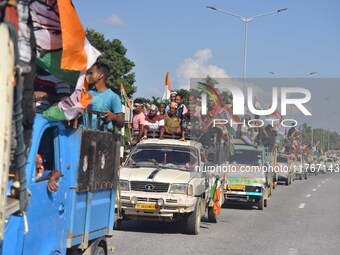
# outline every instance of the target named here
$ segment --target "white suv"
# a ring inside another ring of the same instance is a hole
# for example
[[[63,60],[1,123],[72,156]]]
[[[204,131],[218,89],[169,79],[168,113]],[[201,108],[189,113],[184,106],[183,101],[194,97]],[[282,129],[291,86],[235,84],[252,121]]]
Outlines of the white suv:
[[[128,219],[140,219],[169,221],[176,220],[186,220],[187,229],[190,234],[198,234],[200,226],[201,217],[208,211],[208,217],[211,222],[216,222],[216,216],[213,211],[213,203],[210,192],[215,180],[211,178],[206,174],[199,171],[204,165],[201,158],[202,144],[194,141],[179,141],[176,139],[166,139],[162,140],[153,138],[142,141],[132,150],[127,159],[124,166],[120,170],[120,203],[123,220]]]

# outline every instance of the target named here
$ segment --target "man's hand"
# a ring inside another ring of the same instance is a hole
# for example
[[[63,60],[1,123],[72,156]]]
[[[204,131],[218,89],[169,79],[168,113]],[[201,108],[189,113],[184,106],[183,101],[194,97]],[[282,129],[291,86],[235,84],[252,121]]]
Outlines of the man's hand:
[[[112,121],[118,128],[120,128],[124,127],[125,121],[124,122],[124,117],[123,113],[118,113],[116,114],[108,110],[104,111],[104,113],[103,120],[108,123]]]
[[[62,176],[61,171],[57,170],[53,170],[50,174],[49,183],[48,181],[47,188],[49,192],[56,192],[58,189],[58,183],[57,183],[60,177]]]
[[[116,117],[115,114],[108,110],[106,110],[105,112],[104,110],[104,114],[103,118],[104,116],[103,120],[106,122],[109,122],[114,121]]]
[[[133,146],[137,144],[139,142],[137,140],[133,139],[130,144],[132,145],[130,146]]]
[[[34,100],[37,101],[44,99],[42,98],[47,98],[48,96],[49,95],[45,92],[41,91],[35,91],[33,95]]]

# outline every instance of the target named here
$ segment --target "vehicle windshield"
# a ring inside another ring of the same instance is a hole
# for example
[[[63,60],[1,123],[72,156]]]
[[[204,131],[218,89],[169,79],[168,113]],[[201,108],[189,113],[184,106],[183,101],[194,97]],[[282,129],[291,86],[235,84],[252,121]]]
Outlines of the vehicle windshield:
[[[333,160],[332,159],[328,159],[327,162],[333,162]]]
[[[193,171],[198,163],[198,149],[191,147],[178,146],[172,145],[139,145],[132,153],[128,158],[126,166],[129,167],[152,167],[156,166],[166,168],[176,169],[183,170],[188,170]]]
[[[278,156],[277,159],[278,164],[279,163],[283,163],[288,164],[288,158],[286,157]]]
[[[235,151],[234,155],[230,157],[230,164],[242,164],[254,166],[257,166],[262,164],[262,156],[260,151],[252,150],[245,150],[239,149],[241,150],[235,150]]]

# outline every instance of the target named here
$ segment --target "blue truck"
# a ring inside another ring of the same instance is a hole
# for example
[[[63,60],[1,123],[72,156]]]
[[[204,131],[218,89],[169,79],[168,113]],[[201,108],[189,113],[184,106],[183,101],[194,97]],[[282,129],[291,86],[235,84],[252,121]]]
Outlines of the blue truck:
[[[20,209],[20,200],[7,196],[7,205],[4,237],[1,249],[3,254],[39,254],[43,255],[50,254],[83,254],[107,254],[109,249],[105,238],[112,235],[114,220],[114,209],[115,205],[120,143],[118,138],[113,133],[104,131],[67,128],[63,122],[48,122],[40,114],[35,119],[31,146],[26,165],[26,188],[29,193],[26,210]],[[60,178],[57,192],[49,192],[47,188],[50,172],[56,169],[60,170],[62,174]],[[44,173],[38,178],[36,172],[36,154],[43,155]]]
[[[114,221],[114,213],[118,176],[120,141],[119,136],[112,132],[98,130],[99,123],[93,128],[73,128],[68,126],[66,122],[57,121],[49,122],[40,115],[30,119],[34,123],[33,132],[23,128],[25,115],[22,108],[23,84],[23,73],[31,72],[19,63],[16,58],[17,52],[13,35],[15,30],[8,24],[0,23],[0,58],[5,61],[0,61],[0,87],[2,91],[0,98],[0,107],[2,111],[0,120],[0,255],[80,255],[107,255],[110,249],[107,244],[106,237],[112,236]],[[54,192],[50,192],[47,188],[52,172],[57,172],[62,175],[58,179],[58,189]],[[26,143],[24,134],[26,130],[32,137],[32,143]],[[42,160],[38,170],[37,158]],[[15,155],[15,160],[10,158]],[[19,182],[20,186],[14,186]]]

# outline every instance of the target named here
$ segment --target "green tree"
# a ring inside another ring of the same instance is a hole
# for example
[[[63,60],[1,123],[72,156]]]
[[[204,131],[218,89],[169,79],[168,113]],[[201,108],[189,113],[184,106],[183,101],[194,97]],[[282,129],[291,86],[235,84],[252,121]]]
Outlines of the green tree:
[[[221,98],[222,102],[222,104],[229,103],[233,102],[232,101],[232,95],[230,91],[229,90],[225,90],[221,91],[218,89],[216,89],[218,92]],[[217,84],[219,83],[214,79],[212,78],[208,75],[204,80],[205,83],[210,85],[214,87],[215,87],[216,83]]]
[[[158,97],[152,96],[151,104],[159,105],[160,99],[160,97]]]
[[[207,76],[204,80],[205,83],[214,87],[215,87],[216,83],[217,84],[219,83],[214,79],[208,75]]]
[[[107,83],[108,87],[110,88],[120,96],[120,82],[124,85],[126,92],[129,97],[136,92],[137,88],[133,85],[135,81],[135,73],[131,72],[133,67],[135,66],[134,62],[129,59],[125,56],[127,51],[127,50],[119,39],[107,40],[104,37],[104,35],[92,29],[87,29],[86,31],[89,42],[104,55],[97,60],[108,65],[110,68],[112,75],[108,78]]]

